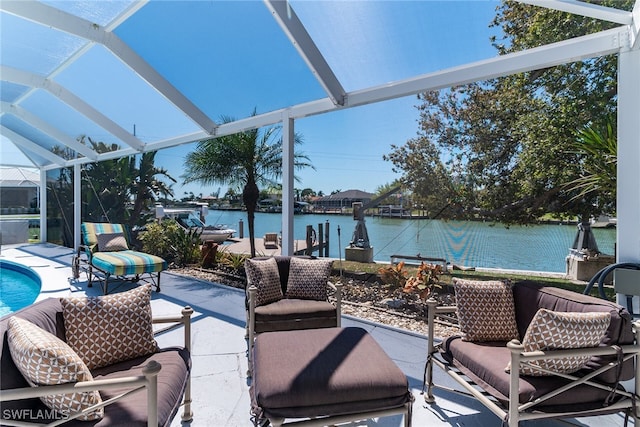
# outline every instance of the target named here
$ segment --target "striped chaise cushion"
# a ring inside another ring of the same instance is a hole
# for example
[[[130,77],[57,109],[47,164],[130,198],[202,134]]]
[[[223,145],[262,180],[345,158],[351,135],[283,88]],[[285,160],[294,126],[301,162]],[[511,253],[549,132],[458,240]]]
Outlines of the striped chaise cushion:
[[[113,275],[126,275],[159,272],[167,269],[168,265],[166,261],[159,257],[145,253],[129,250],[124,251],[112,252],[97,252],[93,254],[91,263],[97,268],[107,272]]]

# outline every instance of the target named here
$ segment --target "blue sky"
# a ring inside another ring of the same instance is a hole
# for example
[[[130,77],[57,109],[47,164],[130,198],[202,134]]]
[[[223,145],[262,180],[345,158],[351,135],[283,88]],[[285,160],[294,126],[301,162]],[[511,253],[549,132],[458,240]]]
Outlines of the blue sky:
[[[319,84],[263,4],[255,1],[224,2],[214,1],[177,2],[151,1],[116,30],[117,34],[212,119],[217,120],[224,114],[237,118],[247,117],[255,108],[260,113],[326,97]],[[492,32],[488,27],[494,16],[498,1],[355,1],[327,2],[291,1],[293,7],[347,91],[353,91],[496,56],[488,40]],[[382,160],[392,144],[400,145],[417,134],[418,124],[417,100],[414,96],[296,120],[295,127],[306,141],[300,150],[309,156],[316,169],[299,172],[298,188],[309,188],[326,193],[336,190],[358,189],[371,192],[399,177],[391,171],[391,164]],[[199,130],[194,124],[147,86],[140,83],[130,70],[99,45],[57,76],[57,81],[105,113],[126,130],[136,126],[136,135],[146,143]],[[43,92],[24,103],[74,137],[80,132],[98,140],[112,142],[113,137]],[[182,173],[184,156],[195,147],[190,144],[159,151],[155,161],[177,179]],[[186,185],[174,184],[177,198],[188,192],[210,194],[219,186]],[[50,36],[44,28],[40,36],[44,41]]]
[[[403,2],[401,8],[393,2],[379,2],[373,8],[361,1],[333,3],[333,10],[339,7],[339,11],[326,15],[326,2],[293,3],[300,18],[346,89],[354,90],[494,56],[495,52],[489,42],[489,24],[495,15],[496,2],[483,1],[421,2]],[[327,194],[335,190],[358,189],[371,192],[399,177],[381,156],[389,152],[391,143],[398,145],[417,135],[418,127],[417,98],[412,96],[382,103],[300,119],[295,122],[296,131],[302,133],[305,143],[300,149],[309,156],[316,169],[297,172],[301,180],[295,187],[321,190]],[[241,117],[248,115],[254,106],[261,112],[325,96],[292,47],[275,26],[264,34],[257,31],[251,34],[231,29],[236,23],[231,21],[220,31],[242,39],[220,49],[220,57],[233,56],[232,48],[238,48],[235,43],[253,45],[252,60],[256,63],[255,68],[242,69],[238,78],[244,83],[253,82],[237,100],[232,85],[222,90],[226,114]],[[192,148],[188,146],[161,151],[157,156],[158,162],[173,170],[178,170],[178,165],[170,166]],[[266,10],[240,5],[245,11],[252,10],[254,14],[244,15],[244,19],[252,19],[241,28],[253,28],[264,22]],[[177,195],[190,191],[207,194],[218,187],[202,188],[196,184],[183,187],[175,186]],[[275,66],[268,58],[254,52],[267,52],[278,59]],[[335,26],[328,37],[323,26],[330,20]],[[190,89],[201,93],[202,105],[215,104],[204,99],[205,90]],[[224,70],[217,70],[212,80],[224,79]],[[206,58],[198,58],[199,67],[206,67]],[[267,64],[264,76],[259,64]],[[180,73],[179,67],[166,73]],[[425,16],[426,5],[432,13]],[[255,80],[256,70],[262,76]],[[366,10],[367,16],[358,15]],[[250,94],[260,94],[256,99]],[[266,81],[268,86],[259,86]]]

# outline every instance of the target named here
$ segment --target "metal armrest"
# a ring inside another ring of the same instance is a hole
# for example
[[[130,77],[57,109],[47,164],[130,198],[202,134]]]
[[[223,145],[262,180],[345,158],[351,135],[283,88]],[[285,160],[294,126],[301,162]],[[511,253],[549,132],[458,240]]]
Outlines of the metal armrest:
[[[184,326],[184,346],[189,352],[191,355],[191,317],[195,311],[189,306],[185,306],[181,312],[181,316],[159,316],[151,319],[153,324],[160,324],[169,323],[174,325],[170,326],[169,329],[180,325]],[[185,387],[184,400],[184,408],[181,418],[183,422],[191,421],[193,418],[193,413],[191,409],[192,398],[191,397],[191,379],[190,376]],[[166,331],[168,329],[164,329],[156,332],[154,334]]]
[[[182,310],[180,316],[159,316],[152,318],[152,324],[173,324],[169,328],[165,328],[155,332],[154,335],[160,333],[177,326],[180,324],[184,327],[184,347],[191,352],[191,317],[195,311],[189,306],[185,306]]]
[[[336,304],[335,302],[337,321],[337,327],[341,327],[341,308],[342,290],[343,284],[339,282],[334,284],[334,283],[328,281],[327,284],[335,293],[334,295],[336,299]]]
[[[157,405],[157,376],[161,369],[161,364],[155,361],[149,361],[142,370],[143,375],[111,379],[97,380],[42,386],[3,390],[0,394],[0,401],[10,401],[34,398],[50,395],[64,394],[75,392],[85,392],[112,389],[130,388],[130,389],[112,398],[90,407],[80,412],[65,416],[64,422],[75,419],[83,415],[121,400],[143,388],[147,388],[147,395],[148,427],[158,426]],[[3,418],[2,425],[25,425],[25,422],[7,420]]]

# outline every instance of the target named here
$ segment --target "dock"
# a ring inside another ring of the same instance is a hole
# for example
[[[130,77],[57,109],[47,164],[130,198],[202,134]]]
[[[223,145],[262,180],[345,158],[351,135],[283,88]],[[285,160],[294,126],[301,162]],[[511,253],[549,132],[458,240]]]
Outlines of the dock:
[[[250,242],[249,238],[230,238],[221,246],[226,251],[237,254],[243,254],[250,255]],[[258,256],[270,256],[281,255],[281,245],[270,245],[265,247],[264,240],[262,236],[255,238],[256,254]],[[300,255],[304,254],[307,248],[306,240],[294,240],[294,255]],[[316,256],[317,255],[318,249],[317,245],[312,248]]]

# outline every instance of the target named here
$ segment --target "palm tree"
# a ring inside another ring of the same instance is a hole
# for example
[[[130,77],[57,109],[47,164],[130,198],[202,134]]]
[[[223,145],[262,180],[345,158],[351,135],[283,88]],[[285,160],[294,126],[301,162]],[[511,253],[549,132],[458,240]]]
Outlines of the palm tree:
[[[175,183],[175,179],[169,175],[168,171],[164,168],[159,168],[154,165],[156,151],[142,154],[138,168],[135,168],[135,163],[133,166],[136,173],[136,177],[132,185],[131,192],[134,199],[133,207],[129,219],[129,226],[144,223],[149,219],[142,214],[149,211],[151,203],[163,196],[173,196],[172,188],[163,181],[158,179],[157,176],[161,176]]]
[[[251,257],[255,257],[255,235],[254,228],[255,212],[259,198],[259,190],[258,185],[272,185],[282,176],[282,140],[279,127],[268,127],[263,129],[254,129],[231,135],[226,135],[198,142],[196,149],[192,152],[188,153],[185,159],[185,172],[182,177],[186,183],[199,182],[206,185],[219,184],[242,188],[242,195],[247,214],[251,253]],[[308,157],[298,153],[294,153],[294,166],[298,169],[305,167],[313,167],[308,161]],[[297,133],[294,137],[294,145],[302,144],[302,138]],[[235,120],[229,117],[222,117],[223,123],[229,123]],[[256,114],[255,109],[252,115]]]
[[[608,115],[600,125],[595,124],[580,130],[576,133],[576,140],[573,145],[574,152],[581,156],[581,176],[567,184],[569,189],[577,192],[576,198],[589,198],[593,200],[593,204],[603,212],[615,210],[616,199],[617,165],[617,138],[615,130],[615,116]]]

